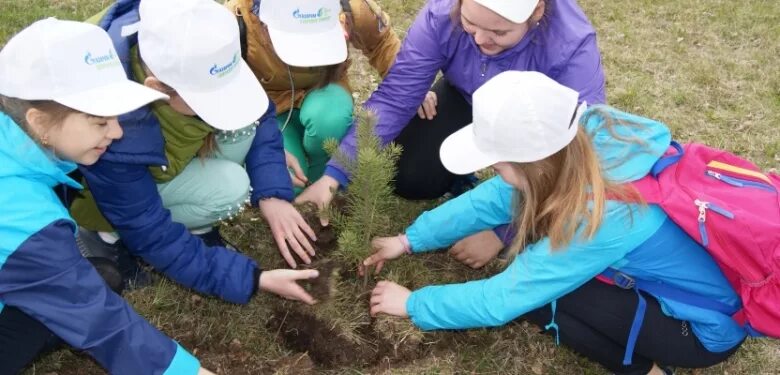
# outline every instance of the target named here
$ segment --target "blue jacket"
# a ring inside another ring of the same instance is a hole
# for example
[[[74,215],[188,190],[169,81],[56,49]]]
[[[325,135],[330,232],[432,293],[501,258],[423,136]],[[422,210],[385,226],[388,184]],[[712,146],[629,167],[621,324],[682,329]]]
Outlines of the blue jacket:
[[[425,287],[412,293],[407,303],[407,310],[413,322],[423,329],[451,329],[502,325],[530,311],[550,303],[579,287],[609,267],[613,267],[643,280],[662,281],[680,289],[714,299],[737,308],[741,301],[709,254],[667,217],[660,207],[653,205],[645,207],[618,201],[608,201],[602,224],[592,240],[584,240],[578,237],[566,248],[552,252],[547,238],[526,247],[504,271],[488,279],[458,284]],[[463,237],[494,226],[511,222],[513,213],[511,203],[516,190],[496,176],[472,190],[419,217],[406,231],[414,253],[447,247]],[[644,140],[648,146],[619,140],[599,126],[602,119],[594,115],[584,127],[594,134],[594,143],[607,177],[616,182],[634,181],[646,175],[656,160],[669,146],[671,136],[667,126],[654,121],[615,111],[615,115],[648,125],[644,130],[628,126],[617,128],[619,134]],[[704,346],[710,351],[721,352],[732,348],[746,337],[745,331],[730,317],[721,313],[659,298],[664,314],[691,323],[692,329]]]
[[[4,192],[0,197],[0,296],[0,314],[4,305],[16,307],[42,323],[56,335],[73,347],[84,350],[112,374],[196,374],[200,366],[197,359],[138,315],[122,298],[111,291],[90,263],[79,253],[75,240],[76,225],[53,191],[54,186],[61,184],[80,189],[80,185],[66,175],[76,168],[75,164],[58,160],[38,147],[8,116],[0,112],[0,188]]]
[[[154,180],[148,168],[167,164],[164,152],[164,143],[159,122],[147,106],[119,117],[124,133],[123,138],[114,142],[100,160],[92,166],[84,166],[80,168],[102,214],[119,234],[126,246],[134,253],[177,282],[201,292],[214,295],[235,303],[246,303],[255,291],[259,269],[255,261],[239,253],[223,248],[207,248],[201,240],[191,234],[182,224],[173,222],[169,211],[164,208]],[[252,188],[251,202],[256,205],[260,199],[274,197],[290,201],[294,198],[291,180],[285,164],[282,139],[276,119],[274,106],[270,104],[260,122],[246,159],[246,166]],[[126,37],[121,36],[122,28],[138,21],[138,0],[120,0],[111,7],[100,22],[100,26],[107,30],[115,45],[119,57],[130,77],[130,49],[137,44],[136,34]]]

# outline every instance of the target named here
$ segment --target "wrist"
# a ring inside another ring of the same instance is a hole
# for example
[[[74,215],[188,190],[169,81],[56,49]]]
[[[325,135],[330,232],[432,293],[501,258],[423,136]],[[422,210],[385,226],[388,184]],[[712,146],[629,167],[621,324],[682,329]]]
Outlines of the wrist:
[[[399,234],[397,237],[403,246],[403,249],[406,254],[410,254],[411,256],[412,252],[411,245],[406,234]]]
[[[254,275],[253,280],[255,280],[255,283],[252,291],[251,296],[257,295],[262,288],[261,287],[261,282],[260,282],[262,275],[262,270],[258,267],[256,267],[254,271]]]
[[[322,175],[321,179],[325,185],[334,190],[339,188],[340,184],[338,180],[331,176],[327,175]]]

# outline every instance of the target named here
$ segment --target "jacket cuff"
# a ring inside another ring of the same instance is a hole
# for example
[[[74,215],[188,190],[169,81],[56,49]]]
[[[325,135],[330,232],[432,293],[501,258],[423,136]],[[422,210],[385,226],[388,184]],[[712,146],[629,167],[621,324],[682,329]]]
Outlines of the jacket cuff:
[[[170,364],[163,375],[189,375],[187,374],[197,375],[200,369],[200,363],[196,357],[195,357],[177,343],[176,344],[176,352]]]
[[[276,198],[291,202],[294,200],[294,193],[292,189],[272,189],[274,190],[258,191],[256,190],[252,192],[251,197],[251,202],[252,206],[257,207],[260,200],[271,198]]]
[[[339,188],[344,190],[349,183],[349,179],[347,175],[341,170],[331,165],[328,165],[325,170],[324,174],[331,177],[335,179],[339,182]]]
[[[254,279],[254,285],[252,291],[250,295],[250,298],[258,294],[259,292],[259,286],[260,276],[262,272],[262,271],[259,266],[255,268],[254,272],[254,276],[253,281]]]
[[[507,224],[504,224],[493,229],[494,232],[502,242],[505,247],[511,245],[515,237],[514,228]]]

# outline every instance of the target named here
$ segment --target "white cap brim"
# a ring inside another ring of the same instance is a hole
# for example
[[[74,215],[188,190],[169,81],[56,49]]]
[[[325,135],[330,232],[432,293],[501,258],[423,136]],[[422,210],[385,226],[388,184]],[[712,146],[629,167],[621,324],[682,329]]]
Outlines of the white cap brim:
[[[578,130],[580,118],[587,108],[587,102],[582,102],[577,107],[570,125],[560,136],[553,139],[537,140],[528,140],[536,143],[537,148],[531,145],[518,144],[516,152],[511,154],[495,152],[480,149],[477,145],[475,139],[474,124],[468,125],[446,138],[440,149],[440,158],[446,169],[455,174],[468,174],[487,167],[499,162],[509,162],[528,163],[538,161],[546,158],[561,150],[573,140]]]
[[[170,98],[167,95],[132,81],[127,80],[116,82],[74,94],[55,97],[52,100],[66,106],[85,113],[97,116],[109,117],[118,116],[132,111],[157,100],[166,100]]]
[[[499,155],[490,154],[479,149],[475,143],[474,128],[474,124],[471,124],[448,136],[440,147],[440,157],[443,164],[446,169],[455,174],[462,175],[468,174],[487,167],[501,161]]]
[[[241,59],[237,68],[239,70],[230,82],[216,90],[200,91],[174,88],[177,92],[198,116],[205,122],[216,129],[228,131],[235,130],[245,127],[256,121],[266,112],[269,102],[268,96],[246,63]]]
[[[282,61],[289,65],[299,67],[308,67],[325,66],[339,64],[346,60],[348,54],[346,41],[342,27],[338,23],[335,27],[320,33],[297,33],[280,30],[268,26],[269,35],[276,53]]]

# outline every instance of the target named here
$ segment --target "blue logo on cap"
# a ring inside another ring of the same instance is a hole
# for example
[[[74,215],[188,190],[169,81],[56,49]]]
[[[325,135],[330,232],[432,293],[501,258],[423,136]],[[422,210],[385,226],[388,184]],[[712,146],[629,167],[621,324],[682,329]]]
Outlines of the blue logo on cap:
[[[214,76],[222,77],[228,74],[237,66],[239,61],[239,57],[238,53],[235,53],[232,60],[229,63],[222,66],[215,64],[213,66],[209,71],[210,74]]]
[[[331,10],[328,8],[320,8],[315,12],[309,13],[301,12],[299,8],[292,12],[292,17],[302,23],[313,23],[322,22],[326,21],[330,19]]]
[[[99,69],[103,69],[108,67],[115,66],[119,64],[119,62],[114,53],[113,50],[109,50],[107,54],[103,55],[99,55],[95,56],[91,52],[87,52],[84,57],[84,62],[86,65],[93,66],[97,67]]]

